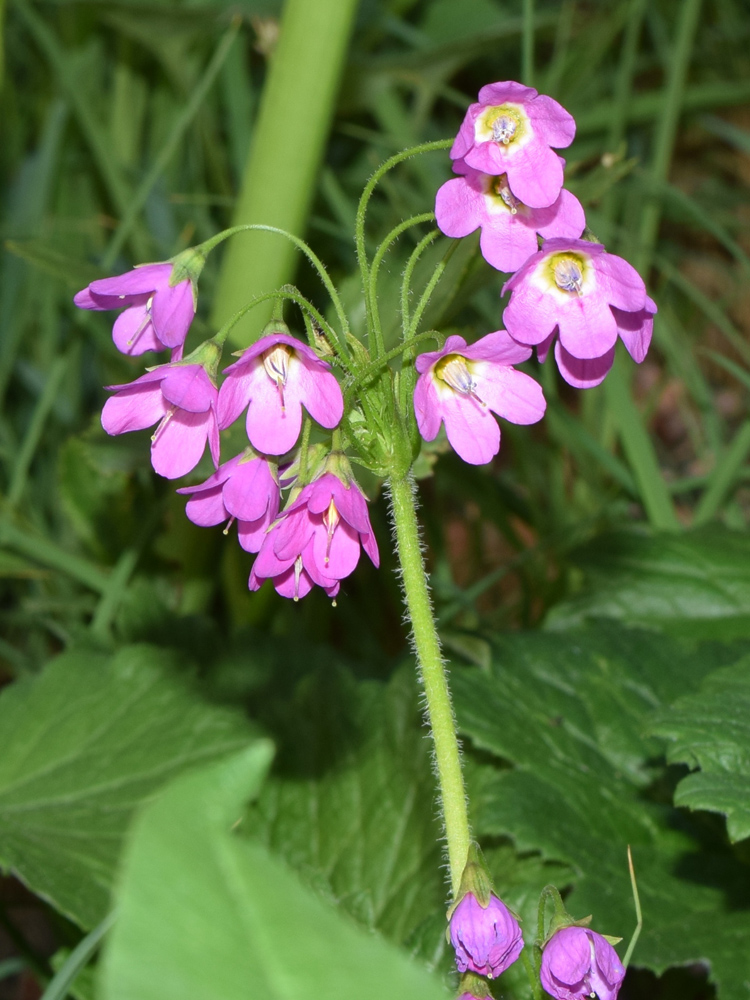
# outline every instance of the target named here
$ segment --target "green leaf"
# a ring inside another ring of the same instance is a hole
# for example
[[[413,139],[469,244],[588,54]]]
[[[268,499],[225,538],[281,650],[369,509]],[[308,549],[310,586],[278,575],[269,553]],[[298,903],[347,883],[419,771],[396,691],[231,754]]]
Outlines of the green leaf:
[[[111,887],[125,831],[136,808],[170,778],[189,767],[237,750],[249,741],[252,732],[240,714],[206,705],[176,672],[175,656],[148,646],[132,646],[111,657],[93,652],[69,652],[52,661],[39,676],[13,683],[0,697],[0,866],[17,874],[30,888],[86,929],[95,926],[109,910]]]
[[[592,617],[607,617],[659,628],[677,635],[726,640],[736,637],[750,637],[750,535],[746,532],[733,532],[713,526],[687,534],[678,535],[625,531],[598,536],[594,541],[574,554],[573,560],[583,575],[582,589],[576,596],[552,610],[547,620],[549,628],[566,628]]]
[[[460,728],[478,748],[504,761],[505,767],[483,765],[483,785],[472,799],[475,829],[483,836],[510,836],[521,851],[539,850],[544,858],[566,862],[573,870],[569,908],[577,917],[592,913],[597,930],[628,938],[635,922],[627,868],[627,846],[631,844],[646,923],[633,962],[660,972],[673,964],[705,963],[725,1000],[748,996],[742,984],[750,979],[750,953],[738,940],[750,932],[750,873],[712,828],[692,823],[669,804],[662,763],[663,743],[648,734],[654,712],[671,704],[680,693],[697,689],[704,675],[738,657],[735,649],[707,643],[695,651],[672,637],[607,623],[558,633],[534,633],[510,636],[494,643],[492,667],[454,670],[452,680]]]
[[[362,1000],[444,1000],[448,995],[433,978],[384,941],[357,928],[308,889],[262,845],[231,834],[231,828],[240,819],[245,801],[257,793],[270,759],[270,744],[262,741],[248,751],[174,782],[136,821],[122,871],[117,922],[104,957],[102,983],[104,1000],[184,1000],[186,995],[219,1000],[245,1000],[249,997],[290,1000],[307,997],[348,1000],[355,994]]]
[[[356,682],[345,669],[327,668],[303,680],[292,698],[286,698],[271,726],[281,750],[276,767],[248,817],[248,828],[271,849],[284,857],[316,890],[337,903],[365,927],[376,929],[395,942],[412,944],[430,962],[444,954],[447,896],[430,745],[425,732],[412,663],[386,684],[374,681]],[[438,919],[433,935],[424,937],[419,928],[437,913]]]
[[[657,716],[654,732],[672,741],[668,754],[669,762],[679,762],[700,770],[687,776],[678,784],[674,798],[675,804],[693,809],[702,809],[726,814],[729,837],[736,842],[750,836],[750,656],[733,665],[713,672],[705,679],[698,692],[680,698],[661,716]]]

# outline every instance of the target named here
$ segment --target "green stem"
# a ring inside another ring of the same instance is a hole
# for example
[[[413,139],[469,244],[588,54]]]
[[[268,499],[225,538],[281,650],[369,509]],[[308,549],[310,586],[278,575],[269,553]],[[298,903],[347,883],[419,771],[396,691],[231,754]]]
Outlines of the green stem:
[[[534,0],[523,0],[522,52],[522,79],[524,84],[529,87],[533,87],[534,65]]]
[[[353,0],[286,0],[280,24],[279,42],[271,58],[234,219],[236,223],[262,223],[298,234],[303,232],[325,148],[358,3]],[[213,326],[220,326],[251,295],[266,292],[292,280],[295,263],[290,247],[272,246],[260,230],[252,239],[231,245],[222,264],[212,319]],[[235,330],[237,345],[257,338],[257,329],[248,322]],[[261,329],[268,320],[261,314],[255,321]]]
[[[458,740],[445,667],[432,611],[416,516],[413,476],[408,473],[390,479],[391,505],[405,598],[425,694],[428,718],[434,743],[436,769],[439,784],[453,894],[457,892],[466,863],[470,844],[470,831]]]
[[[375,338],[378,345],[377,354],[382,355],[385,350],[377,296],[377,284],[380,267],[386,253],[398,237],[410,228],[434,219],[434,213],[430,212],[414,216],[402,222],[398,226],[394,227],[381,243],[373,258],[369,278],[369,295],[372,313],[372,327]]]
[[[459,245],[459,240],[453,240],[442,259],[435,268],[431,277],[423,292],[410,323],[406,340],[413,337],[416,333],[420,322],[434,291],[444,272],[451,257]],[[426,236],[422,242],[427,246],[427,239],[430,235],[434,238],[439,235],[439,231],[435,230]]]

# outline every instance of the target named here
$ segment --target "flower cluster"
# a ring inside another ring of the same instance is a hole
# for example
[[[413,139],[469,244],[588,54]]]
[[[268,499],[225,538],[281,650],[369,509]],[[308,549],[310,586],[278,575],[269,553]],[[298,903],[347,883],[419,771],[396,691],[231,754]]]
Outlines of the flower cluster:
[[[514,82],[501,82],[482,87],[477,103],[471,104],[450,152],[456,177],[445,183],[437,193],[435,212],[440,231],[451,237],[463,237],[480,228],[480,249],[485,259],[496,269],[513,274],[502,289],[512,293],[502,318],[508,335],[521,346],[535,346],[542,362],[556,338],[554,354],[563,379],[582,389],[600,384],[612,366],[618,335],[635,361],[641,363],[650,345],[656,305],[647,295],[643,280],[631,265],[585,238],[585,216],[579,201],[563,187],[564,160],[554,151],[569,146],[576,132],[573,117],[552,98]]]
[[[125,274],[91,283],[74,297],[78,307],[101,310],[126,307],[114,323],[114,344],[125,354],[172,348],[172,358],[128,384],[107,387],[113,394],[104,405],[101,425],[112,436],[157,425],[151,440],[152,465],[157,473],[172,480],[193,472],[208,445],[215,471],[205,482],[176,491],[189,497],[185,513],[196,525],[211,526],[226,522],[225,534],[236,520],[240,546],[257,557],[248,581],[254,591],[268,578],[280,594],[297,600],[317,585],[334,598],[341,580],[355,570],[362,547],[377,567],[379,556],[364,497],[353,478],[345,457],[332,454],[308,481],[298,482],[296,475],[279,476],[279,460],[294,449],[301,432],[303,408],[322,428],[334,429],[343,417],[343,394],[327,362],[283,328],[262,337],[224,370],[225,380],[217,387],[220,345],[210,339],[183,360],[183,346],[196,309],[193,277],[174,281],[181,268],[175,261],[143,266]],[[220,434],[244,414],[249,447],[220,465]],[[287,504],[282,511],[282,488],[292,490]]]

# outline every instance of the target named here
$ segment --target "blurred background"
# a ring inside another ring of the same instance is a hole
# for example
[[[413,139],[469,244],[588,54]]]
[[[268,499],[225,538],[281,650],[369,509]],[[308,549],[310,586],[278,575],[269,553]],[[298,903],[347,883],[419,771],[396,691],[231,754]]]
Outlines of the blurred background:
[[[559,100],[578,120],[577,140],[566,152],[566,184],[580,198],[595,236],[639,267],[659,308],[652,351],[637,369],[623,354],[613,384],[580,393],[561,383],[551,363],[525,366],[542,380],[550,403],[547,420],[532,429],[504,424],[502,452],[488,467],[466,467],[438,440],[420,459],[423,523],[438,616],[447,647],[482,659],[475,631],[533,627],[581,585],[580,552],[595,552],[610,530],[631,524],[675,533],[706,525],[744,531],[750,516],[750,199],[750,10],[742,0],[551,0],[360,0],[331,105],[321,109],[322,164],[298,179],[311,210],[299,228],[328,267],[358,329],[363,321],[353,239],[355,207],[365,181],[383,158],[409,145],[452,136],[482,84],[519,78]],[[148,432],[108,439],[98,423],[106,385],[133,380],[150,360],[119,356],[111,341],[112,314],[76,311],[72,295],[92,279],[172,255],[242,218],[241,193],[252,168],[254,134],[263,87],[279,46],[280,1],[6,0],[2,10],[0,337],[0,669],[4,681],[36,673],[49,657],[77,642],[108,648],[143,639],[188,651],[216,698],[240,700],[267,682],[269,666],[283,655],[290,677],[304,669],[312,649],[336,648],[360,677],[386,677],[407,648],[385,504],[376,480],[363,478],[384,561],[379,573],[364,560],[333,607],[322,593],[293,606],[267,587],[247,593],[250,557],[219,529],[198,529],[184,518],[184,500],[148,466]],[[503,276],[484,264],[471,237],[456,255],[433,303],[429,324],[473,339],[501,326]],[[447,154],[433,153],[398,169],[378,190],[367,225],[371,247],[404,217],[432,210],[436,188],[451,174]],[[228,281],[253,286],[252,258],[240,249],[212,254],[201,278],[199,309],[190,344],[212,334]],[[396,335],[398,286],[419,234],[403,239],[383,275],[384,324]],[[293,105],[273,154],[282,165],[305,159]],[[325,294],[304,262],[283,258],[303,292],[326,310]],[[23,922],[19,886],[5,882],[3,907]],[[251,642],[257,654],[254,677],[244,675],[238,652]],[[329,56],[324,36],[314,40],[313,60],[323,67]],[[443,238],[425,261],[425,276],[448,246]],[[278,192],[254,191],[258,202],[278,200]]]

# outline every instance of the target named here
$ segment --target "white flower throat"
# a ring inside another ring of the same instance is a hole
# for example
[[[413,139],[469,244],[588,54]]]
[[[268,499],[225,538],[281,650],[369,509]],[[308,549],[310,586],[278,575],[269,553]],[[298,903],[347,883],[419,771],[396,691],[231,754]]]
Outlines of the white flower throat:
[[[440,360],[435,367],[435,375],[444,382],[452,389],[461,394],[472,397],[485,406],[477,394],[477,383],[470,372],[465,358],[458,354],[449,354]]]
[[[505,114],[501,114],[492,124],[492,136],[494,141],[505,145],[509,145],[515,134],[517,127],[517,123],[514,118]]]
[[[267,375],[277,386],[282,410],[285,410],[284,389],[287,382],[289,371],[289,362],[293,351],[286,345],[281,344],[263,353],[263,364]]]
[[[330,551],[335,531],[340,521],[340,516],[335,504],[333,497],[323,517],[323,521],[327,531],[327,540],[325,558],[325,565],[328,565],[330,560]]]
[[[574,292],[580,296],[582,294],[583,276],[580,265],[574,260],[568,257],[562,257],[553,263],[553,271],[555,283],[562,290],[570,292]]]

